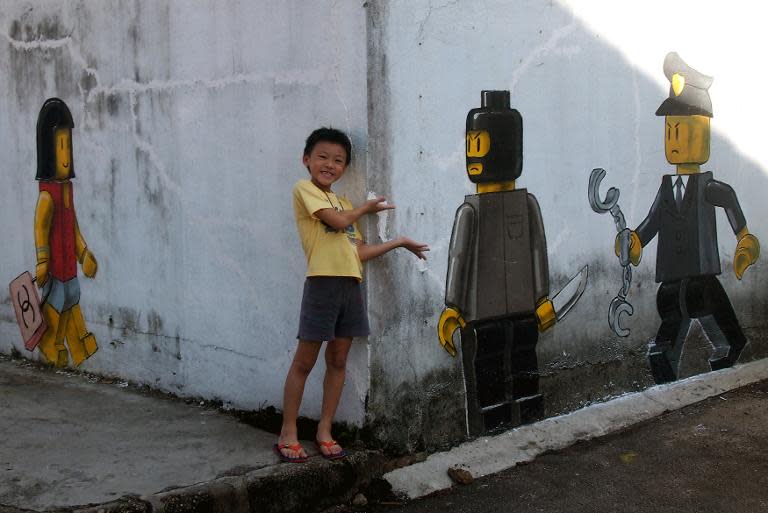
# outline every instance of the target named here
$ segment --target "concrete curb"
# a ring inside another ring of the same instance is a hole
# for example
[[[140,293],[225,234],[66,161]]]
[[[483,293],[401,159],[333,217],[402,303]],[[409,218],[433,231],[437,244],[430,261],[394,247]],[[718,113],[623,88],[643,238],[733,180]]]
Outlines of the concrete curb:
[[[595,404],[562,416],[546,419],[537,423],[520,427],[493,437],[485,437],[462,444],[449,451],[430,455],[425,461],[392,471],[382,477],[392,485],[393,492],[413,499],[453,486],[447,472],[449,468],[458,467],[468,471],[475,477],[492,474],[531,460],[546,451],[561,449],[581,440],[586,440],[623,429],[633,424],[656,417],[667,411],[675,410],[725,392],[768,378],[768,358],[728,369],[702,374],[669,384],[655,386],[641,392],[627,394],[607,402]]]
[[[211,481],[146,496],[127,496],[115,501],[99,505],[60,508],[53,510],[57,513],[248,513],[254,511],[266,513],[289,513],[309,511],[349,501],[353,493],[366,486],[384,473],[386,457],[381,453],[376,451],[355,451],[343,460],[332,462],[316,457],[301,465],[279,464],[252,471],[244,475],[218,478]],[[24,510],[0,505],[0,513],[34,513],[30,510]]]
[[[702,374],[670,384],[652,387],[642,392],[627,394],[607,402],[595,404],[568,414],[517,428],[496,436],[481,438],[461,445],[449,451],[430,455],[426,460],[385,473],[392,464],[380,451],[356,451],[344,460],[332,462],[316,457],[301,465],[281,464],[257,469],[240,476],[230,476],[146,496],[129,496],[101,505],[67,507],[50,510],[56,513],[247,513],[253,511],[268,513],[288,513],[317,510],[349,501],[353,494],[383,477],[392,487],[393,492],[413,499],[453,486],[446,470],[455,467],[463,468],[476,477],[498,472],[534,458],[544,452],[564,448],[578,441],[601,436],[728,391],[768,378],[768,358],[720,371]],[[0,513],[39,513],[34,511],[0,505]]]

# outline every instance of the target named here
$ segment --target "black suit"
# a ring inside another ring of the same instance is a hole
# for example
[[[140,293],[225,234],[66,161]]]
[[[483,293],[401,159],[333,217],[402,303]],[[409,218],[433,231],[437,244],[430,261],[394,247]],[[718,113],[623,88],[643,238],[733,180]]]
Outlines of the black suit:
[[[657,306],[662,322],[653,345],[648,353],[654,378],[658,382],[677,380],[677,366],[685,337],[692,318],[699,319],[708,337],[716,348],[710,362],[713,369],[729,366],[736,361],[746,341],[727,295],[716,277],[721,272],[716,231],[715,206],[725,210],[734,233],[741,231],[747,224],[733,189],[726,184],[712,179],[712,172],[690,174],[680,209],[675,202],[674,185],[677,175],[665,175],[654,202],[648,214],[636,231],[643,247],[658,234],[658,246],[656,266],[656,281],[661,283],[657,296]]]

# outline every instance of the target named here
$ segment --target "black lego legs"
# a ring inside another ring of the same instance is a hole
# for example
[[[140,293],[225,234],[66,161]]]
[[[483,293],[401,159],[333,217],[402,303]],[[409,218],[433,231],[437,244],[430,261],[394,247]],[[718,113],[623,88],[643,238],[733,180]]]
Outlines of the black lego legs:
[[[467,394],[467,408],[470,435],[475,435],[540,419],[543,414],[543,400],[538,391],[539,378],[536,351],[538,332],[535,316],[474,323],[462,330],[462,353]]]

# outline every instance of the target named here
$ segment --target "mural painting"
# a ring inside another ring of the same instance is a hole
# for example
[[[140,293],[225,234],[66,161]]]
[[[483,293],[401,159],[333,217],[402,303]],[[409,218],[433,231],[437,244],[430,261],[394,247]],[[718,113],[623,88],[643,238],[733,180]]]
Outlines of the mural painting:
[[[36,346],[46,361],[58,367],[66,367],[70,362],[76,367],[98,350],[94,335],[88,331],[79,305],[80,291],[77,275],[77,263],[81,265],[83,273],[92,279],[97,271],[97,263],[80,230],[75,212],[72,179],[75,175],[73,166],[72,133],[74,125],[70,111],[65,103],[56,97],[45,101],[38,116],[37,129],[37,173],[36,178],[39,182],[39,194],[34,219],[34,236],[37,262],[35,280],[43,295],[40,307],[45,327],[39,339],[25,345],[30,351]],[[25,308],[30,311],[30,296],[26,296]],[[32,294],[33,301],[37,301],[37,294]]]
[[[621,314],[633,315],[634,309],[627,299],[632,277],[632,270],[630,266],[629,248],[628,239],[630,232],[626,227],[626,221],[618,203],[620,191],[613,187],[609,189],[604,200],[600,199],[599,192],[599,186],[606,173],[603,168],[595,168],[590,175],[588,194],[591,207],[596,213],[611,213],[618,232],[617,242],[619,249],[618,254],[622,269],[622,285],[620,290],[611,302],[609,308],[609,326],[619,337],[625,337],[629,335],[630,329],[621,326]]]
[[[545,234],[540,210],[536,197],[525,189],[516,189],[515,181],[522,173],[522,117],[518,111],[510,107],[510,91],[482,91],[482,107],[470,110],[466,123],[466,169],[469,179],[477,185],[477,194],[467,196],[456,212],[450,244],[444,309],[438,322],[438,334],[441,345],[453,357],[458,353],[452,337],[456,331],[460,332],[463,369],[466,386],[468,428],[471,435],[540,419],[543,414],[543,399],[539,391],[539,378],[536,348],[539,332],[550,328],[567,313],[585,290],[588,271],[586,267],[574,276],[558,295],[550,300],[548,261]]]
[[[714,179],[712,171],[702,172],[700,167],[708,161],[710,152],[710,119],[714,116],[708,91],[713,79],[688,66],[676,53],[669,53],[664,62],[664,72],[671,84],[669,96],[656,111],[656,116],[664,116],[664,145],[667,162],[676,166],[676,173],[663,175],[658,192],[646,218],[633,230],[627,229],[617,204],[619,191],[611,188],[605,201],[600,201],[597,189],[605,172],[601,169],[593,169],[589,189],[590,203],[596,212],[612,211],[619,230],[615,244],[616,254],[630,279],[629,264],[639,265],[644,247],[658,235],[658,246],[656,258],[657,306],[661,321],[655,339],[650,343],[647,356],[651,372],[657,384],[676,380],[683,347],[692,319],[697,319],[713,348],[709,363],[712,370],[730,367],[737,361],[746,343],[746,339],[727,294],[717,277],[721,272],[716,229],[715,206],[724,210],[737,240],[733,263],[734,274],[741,281],[746,269],[756,261],[759,255],[759,241],[748,231],[746,220],[734,191],[728,184]],[[617,323],[620,312],[633,313],[625,300],[628,284],[627,279],[618,297],[618,310],[611,304],[609,315],[610,326],[620,335],[629,333]]]

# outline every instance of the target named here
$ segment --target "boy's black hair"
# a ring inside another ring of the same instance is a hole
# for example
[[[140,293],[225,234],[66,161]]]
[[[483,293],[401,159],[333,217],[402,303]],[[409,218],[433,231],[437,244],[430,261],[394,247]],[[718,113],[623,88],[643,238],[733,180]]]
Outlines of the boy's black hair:
[[[351,142],[347,134],[340,130],[329,127],[322,127],[313,131],[306,140],[304,151],[304,155],[309,155],[316,144],[320,142],[328,142],[341,145],[345,150],[347,154],[346,165],[349,165],[352,156],[351,149]]]

